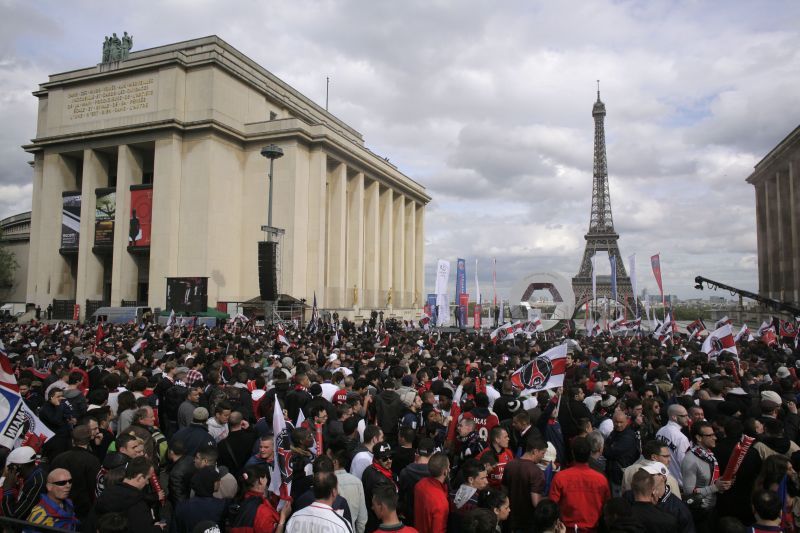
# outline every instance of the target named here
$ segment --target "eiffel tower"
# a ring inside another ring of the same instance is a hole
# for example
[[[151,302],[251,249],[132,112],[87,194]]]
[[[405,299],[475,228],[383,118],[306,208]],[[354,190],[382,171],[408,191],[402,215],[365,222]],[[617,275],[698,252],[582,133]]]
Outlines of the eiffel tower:
[[[604,128],[604,120],[606,113],[605,105],[600,99],[599,82],[598,80],[597,100],[593,106],[592,114],[595,122],[592,204],[589,231],[585,234],[586,245],[578,274],[571,280],[576,299],[576,313],[588,302],[592,302],[592,257],[598,252],[607,252],[609,258],[616,257],[617,300],[621,305],[631,310],[632,294],[632,287],[618,247],[619,236],[614,229],[609,190]],[[596,276],[596,292],[598,298],[612,299],[611,276]]]

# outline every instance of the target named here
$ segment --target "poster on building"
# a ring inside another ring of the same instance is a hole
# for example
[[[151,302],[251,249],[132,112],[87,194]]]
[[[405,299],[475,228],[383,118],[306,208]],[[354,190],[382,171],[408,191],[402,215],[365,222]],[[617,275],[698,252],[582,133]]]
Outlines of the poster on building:
[[[151,240],[152,206],[153,191],[152,186],[131,186],[130,193],[131,199],[129,235],[128,245],[136,247],[145,247],[150,246]]]
[[[167,309],[180,313],[192,313],[205,312],[207,309],[207,293],[208,277],[168,277],[167,282],[166,295]]]
[[[79,243],[80,227],[81,205],[81,192],[64,192],[62,195],[62,216],[61,249],[77,249]]]
[[[116,198],[115,189],[96,189],[96,196],[95,223],[95,233],[94,246],[113,246],[114,236],[114,227],[116,208]]]

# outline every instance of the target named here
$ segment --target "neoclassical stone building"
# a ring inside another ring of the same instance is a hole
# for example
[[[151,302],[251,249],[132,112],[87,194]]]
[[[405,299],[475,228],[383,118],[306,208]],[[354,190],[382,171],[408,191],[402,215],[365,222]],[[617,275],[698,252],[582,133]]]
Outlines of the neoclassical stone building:
[[[800,127],[797,127],[756,165],[754,171],[746,180],[755,187],[758,258],[759,292],[764,296],[788,302],[800,303]]]
[[[55,300],[78,303],[82,319],[87,305],[136,303],[165,308],[167,277],[208,277],[208,304],[247,301],[259,295],[257,243],[265,238],[260,226],[267,224],[268,162],[260,153],[261,147],[274,142],[285,154],[274,162],[273,226],[285,229],[280,251],[281,293],[311,301],[315,293],[320,307],[355,316],[373,309],[392,309],[392,313],[409,316],[423,305],[423,246],[425,205],[431,200],[424,188],[365,147],[362,135],[216,36],[212,36],[130,53],[130,58],[54,75],[35,92],[39,106],[36,138],[23,148],[34,156],[32,216],[27,301],[44,307]]]

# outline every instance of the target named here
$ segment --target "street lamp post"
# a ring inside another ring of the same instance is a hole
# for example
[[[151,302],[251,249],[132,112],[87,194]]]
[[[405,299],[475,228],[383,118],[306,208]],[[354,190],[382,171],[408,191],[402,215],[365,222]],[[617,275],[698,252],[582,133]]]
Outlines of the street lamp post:
[[[268,213],[267,230],[271,238],[274,234],[272,223],[272,209],[273,187],[273,170],[274,160],[283,156],[283,149],[273,143],[262,148],[261,155],[269,159],[269,176]]]
[[[270,322],[274,323],[278,293],[278,279],[277,252],[279,244],[278,236],[283,234],[285,230],[274,227],[272,221],[272,214],[273,184],[274,180],[273,176],[274,160],[284,156],[282,148],[274,144],[269,144],[261,149],[261,155],[269,160],[268,216],[267,225],[260,228],[267,233],[267,241],[259,243],[259,251],[263,246],[265,254],[272,259],[268,261],[270,272],[259,272],[259,276],[266,276],[271,281],[271,288],[266,289],[269,296],[265,295],[262,287],[262,296],[265,300],[265,318],[269,317]]]

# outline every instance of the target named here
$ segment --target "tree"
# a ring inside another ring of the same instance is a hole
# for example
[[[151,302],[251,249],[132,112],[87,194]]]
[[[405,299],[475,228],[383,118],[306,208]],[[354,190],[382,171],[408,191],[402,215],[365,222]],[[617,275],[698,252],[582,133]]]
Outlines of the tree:
[[[11,287],[13,284],[15,272],[19,265],[16,260],[14,254],[8,250],[3,241],[2,231],[0,231],[0,287]]]

